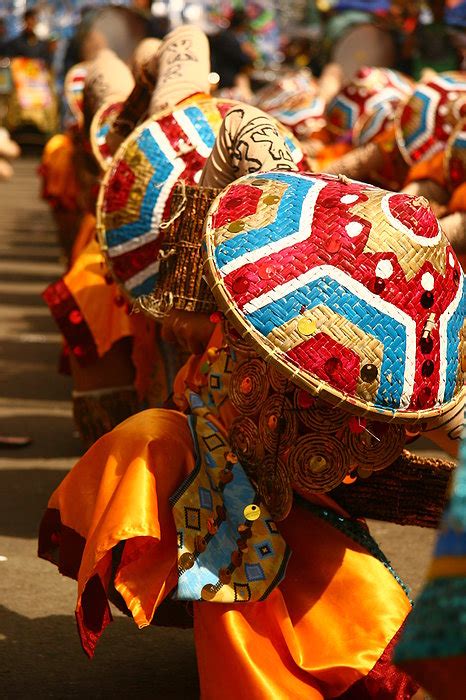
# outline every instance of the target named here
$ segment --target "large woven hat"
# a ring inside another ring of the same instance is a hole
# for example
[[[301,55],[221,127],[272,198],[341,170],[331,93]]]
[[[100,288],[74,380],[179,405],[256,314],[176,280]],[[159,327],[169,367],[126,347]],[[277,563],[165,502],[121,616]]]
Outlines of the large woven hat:
[[[244,177],[227,187],[212,205],[206,222],[205,237],[206,253],[205,272],[221,311],[256,351],[298,386],[355,414],[375,414],[376,418],[408,422],[426,420],[439,414],[464,397],[461,357],[464,350],[462,333],[465,311],[462,268],[425,199],[386,191],[341,177],[296,173],[269,172]]]
[[[106,138],[113,124],[119,115],[124,103],[124,96],[121,100],[117,101],[113,99],[101,106],[95,114],[91,123],[90,134],[90,142],[93,153],[100,167],[104,171],[108,168],[114,156],[108,147]]]
[[[445,152],[445,169],[446,177],[450,187],[454,189],[466,182],[466,119],[462,119],[459,123],[448,141]]]
[[[411,165],[421,160],[427,159],[444,149],[449,138],[459,119],[466,116],[466,72],[447,72],[434,75],[430,74],[418,83],[412,95],[397,117],[397,139],[399,147],[407,163]]]
[[[130,299],[135,300],[152,292],[156,284],[159,265],[158,256],[163,238],[163,231],[170,223],[170,206],[173,189],[180,179],[189,185],[198,183],[205,162],[213,147],[224,116],[235,103],[203,96],[199,96],[186,101],[175,109],[170,108],[151,117],[135,130],[121,146],[105,176],[99,195],[97,210],[97,232],[113,276]],[[296,141],[289,135],[286,140],[297,162],[302,161],[303,155]]]
[[[359,134],[368,119],[376,113],[380,116],[375,122],[375,126],[378,130],[374,135],[374,123],[371,128],[370,133],[372,138],[384,128],[386,116],[395,113],[396,108],[401,101],[405,101],[412,92],[413,84],[411,80],[399,72],[386,68],[376,68],[364,67],[358,71],[356,77],[343,88],[330,104],[327,111],[328,127],[335,134],[341,136],[353,136],[356,146],[368,141],[360,141]]]

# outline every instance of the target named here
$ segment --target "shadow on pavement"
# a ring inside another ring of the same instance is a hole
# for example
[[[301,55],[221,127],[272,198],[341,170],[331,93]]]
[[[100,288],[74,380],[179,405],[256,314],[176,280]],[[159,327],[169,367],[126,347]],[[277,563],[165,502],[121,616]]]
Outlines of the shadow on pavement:
[[[72,464],[77,460],[83,451],[80,439],[76,435],[72,415],[51,415],[19,415],[0,418],[0,435],[23,435],[28,436],[33,440],[29,446],[18,448],[0,448],[0,459],[4,462],[11,459],[11,466],[14,470],[15,462],[25,463],[27,459],[33,459],[37,461],[40,457],[44,461],[50,458],[61,459],[70,459]],[[6,467],[10,466],[7,462]]]
[[[40,469],[1,469],[0,474],[0,491],[3,495],[0,511],[0,536],[31,539],[36,539],[40,521],[45,510],[50,496],[53,491],[68,473],[66,470]]]
[[[52,401],[57,399],[70,401],[71,391],[71,379],[58,374],[59,354],[56,340],[44,338],[45,342],[23,342],[2,340],[0,344],[0,366],[2,370],[0,377],[0,397],[5,398],[19,398]],[[36,325],[30,333],[40,333]],[[50,332],[50,328],[46,329]]]
[[[107,628],[97,648],[95,658],[90,662],[82,652],[73,616],[55,615],[30,619],[0,606],[0,695],[6,700],[14,698],[127,698],[196,700],[199,696],[192,632],[158,628],[137,629],[132,621],[119,617]]]

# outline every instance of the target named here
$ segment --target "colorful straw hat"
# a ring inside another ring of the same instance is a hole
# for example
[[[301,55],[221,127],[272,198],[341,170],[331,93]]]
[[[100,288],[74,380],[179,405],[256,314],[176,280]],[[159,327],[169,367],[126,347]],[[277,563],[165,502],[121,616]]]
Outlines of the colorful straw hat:
[[[429,74],[425,81],[420,81],[417,85],[415,90],[397,117],[397,139],[399,147],[407,163],[411,165],[421,160],[427,159],[444,149],[449,138],[459,119],[466,116],[466,72],[446,72],[435,75]]]
[[[119,115],[125,100],[115,101],[113,98],[110,102],[103,105],[98,109],[91,123],[90,136],[90,140],[93,153],[99,165],[103,171],[107,170],[113,158],[113,156],[107,145],[106,138],[114,122]]]
[[[335,134],[341,136],[352,136],[354,131],[360,132],[367,119],[379,111],[380,115],[394,112],[400,101],[405,101],[412,92],[413,84],[411,80],[399,72],[385,68],[373,68],[365,67],[359,70],[354,80],[347,84],[343,89],[331,102],[327,111],[328,127]],[[383,125],[376,121],[377,128],[382,129]],[[357,133],[354,141],[359,145]]]
[[[395,93],[390,97],[381,101],[375,100],[369,105],[370,109],[361,114],[355,125],[353,133],[353,142],[355,146],[362,146],[372,142],[381,134],[389,130],[394,124],[399,107],[408,99],[414,89],[414,83],[408,77],[397,73],[400,77],[400,89],[397,97]]]
[[[163,232],[170,224],[170,206],[173,190],[179,179],[190,185],[198,183],[204,164],[212,149],[224,116],[235,103],[203,96],[190,99],[175,109],[170,108],[151,117],[135,130],[121,146],[104,178],[99,195],[97,210],[97,229],[99,240],[114,278],[129,298],[135,300],[152,292],[156,283],[159,266],[158,256],[163,238]],[[302,161],[303,155],[294,137],[288,136],[286,140],[297,163]]]
[[[71,112],[77,121],[81,123],[83,119],[84,93],[84,88],[87,71],[87,63],[79,63],[70,68],[66,75],[64,82],[64,96]]]
[[[445,168],[447,180],[451,188],[454,189],[466,182],[466,119],[462,119],[448,141],[445,153]]]
[[[252,344],[257,353],[301,388],[356,415],[372,414],[375,419],[414,422],[436,416],[462,399],[464,395],[461,361],[464,350],[463,327],[465,312],[462,269],[426,200],[375,188],[340,176],[271,172],[246,176],[227,187],[212,205],[206,222],[205,237],[206,254],[205,273],[219,307],[241,336]]]

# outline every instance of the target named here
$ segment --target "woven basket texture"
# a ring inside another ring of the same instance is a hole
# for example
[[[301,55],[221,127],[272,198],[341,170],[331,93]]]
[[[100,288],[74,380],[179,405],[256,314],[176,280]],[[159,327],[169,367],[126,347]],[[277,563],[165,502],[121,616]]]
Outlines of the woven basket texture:
[[[196,95],[175,109],[169,108],[152,116],[135,129],[121,145],[106,172],[100,189],[97,210],[97,235],[112,275],[128,298],[133,301],[152,292],[156,283],[159,264],[157,259],[165,231],[161,224],[169,220],[172,191],[181,178],[186,184],[194,184],[213,146],[224,115],[235,103]]]
[[[147,313],[158,319],[173,309],[210,313],[218,307],[208,286],[203,277],[203,264],[201,250],[204,222],[212,202],[220,194],[220,189],[186,185],[180,182],[173,191],[170,215],[170,224],[166,230],[160,254],[160,265],[157,283],[153,292],[140,300],[140,304]]]
[[[386,521],[404,525],[412,525],[431,528],[438,528],[447,500],[448,485],[455,468],[453,463],[444,460],[419,457],[406,450],[390,467],[372,474],[369,479],[359,479],[356,483],[349,485],[342,485],[332,491],[331,496],[353,516]]]

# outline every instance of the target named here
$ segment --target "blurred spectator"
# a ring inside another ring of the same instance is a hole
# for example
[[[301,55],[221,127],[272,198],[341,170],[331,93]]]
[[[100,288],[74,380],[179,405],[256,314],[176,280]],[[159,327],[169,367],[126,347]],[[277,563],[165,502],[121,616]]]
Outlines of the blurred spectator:
[[[6,54],[13,57],[20,56],[35,59],[42,59],[49,65],[51,61],[51,54],[48,42],[39,39],[35,31],[38,23],[37,17],[37,13],[33,8],[25,12],[23,18],[23,29],[20,34],[7,43],[6,48]]]
[[[220,77],[219,88],[230,88],[238,85],[238,79],[248,74],[257,56],[255,49],[250,44],[241,41],[240,37],[244,35],[249,29],[247,15],[244,10],[236,10],[232,15],[229,27],[210,37],[212,71],[217,73]]]

